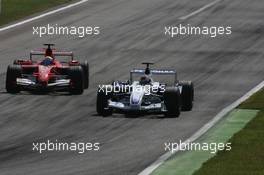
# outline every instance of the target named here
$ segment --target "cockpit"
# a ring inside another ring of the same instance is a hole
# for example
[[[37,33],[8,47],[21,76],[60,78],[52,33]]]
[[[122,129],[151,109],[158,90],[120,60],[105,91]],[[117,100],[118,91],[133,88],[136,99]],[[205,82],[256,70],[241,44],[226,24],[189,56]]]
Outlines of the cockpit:
[[[54,64],[53,58],[49,56],[46,56],[42,62],[41,61],[41,65],[45,66],[49,66]]]

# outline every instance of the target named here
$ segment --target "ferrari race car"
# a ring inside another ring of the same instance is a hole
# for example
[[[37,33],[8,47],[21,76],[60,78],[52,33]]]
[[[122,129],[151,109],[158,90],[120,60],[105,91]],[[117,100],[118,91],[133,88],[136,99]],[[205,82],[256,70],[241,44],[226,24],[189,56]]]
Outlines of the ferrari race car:
[[[107,116],[112,115],[113,112],[119,113],[130,114],[163,114],[167,117],[179,117],[181,111],[191,111],[193,106],[194,94],[194,87],[192,82],[188,81],[177,81],[177,74],[175,70],[150,69],[150,65],[154,63],[143,63],[146,67],[146,69],[133,69],[130,73],[130,80],[124,82],[118,81],[114,81],[112,84],[99,86],[97,94],[97,113],[102,116]],[[153,80],[153,76],[160,75],[162,80],[166,80],[164,76],[171,76],[172,80],[171,84],[158,82]],[[135,75],[141,77],[137,80],[134,80]]]
[[[8,93],[18,93],[21,91],[38,91],[42,92],[57,91],[67,91],[73,94],[82,94],[84,90],[88,88],[89,84],[89,66],[87,61],[81,63],[78,61],[74,60],[72,52],[68,52],[58,51],[55,49],[51,48],[55,44],[44,44],[47,48],[36,50],[30,52],[30,59],[24,60],[15,60],[13,64],[8,66],[7,70],[6,79],[6,89]],[[56,57],[71,57],[66,61],[59,61]],[[36,57],[40,57],[40,61],[33,60],[33,56]]]

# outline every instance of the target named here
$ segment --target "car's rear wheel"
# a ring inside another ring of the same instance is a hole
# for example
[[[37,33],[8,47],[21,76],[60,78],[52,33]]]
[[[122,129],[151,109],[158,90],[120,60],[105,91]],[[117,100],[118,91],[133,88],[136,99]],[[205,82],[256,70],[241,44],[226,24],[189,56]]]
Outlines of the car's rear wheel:
[[[164,95],[164,101],[166,108],[167,112],[165,114],[166,117],[170,117],[171,118],[175,117],[179,117],[181,109],[181,105],[180,92],[178,88],[176,87],[167,87],[165,91],[163,97]]]
[[[84,84],[84,89],[88,89],[89,85],[89,65],[87,59],[85,62],[81,63],[81,66],[83,70],[84,78],[84,82],[83,80]]]
[[[189,82],[180,82],[180,84],[182,87],[181,99],[182,103],[182,111],[191,111],[193,107],[194,93],[194,87],[192,82],[188,81]]]
[[[16,80],[18,79],[16,78],[21,78],[22,73],[22,69],[20,65],[9,65],[7,69],[6,80],[6,89],[8,93],[18,93],[20,92],[20,88],[17,84]]]
[[[83,71],[81,66],[71,66],[69,69],[69,74],[68,74],[71,81],[70,90],[69,88],[70,93],[75,95],[79,95],[83,93],[84,85],[83,78],[84,80],[83,75]]]
[[[96,107],[98,115],[100,115],[106,117],[112,115],[113,111],[112,109],[108,107],[108,101],[111,97],[111,93],[106,93],[106,88],[104,88],[100,89],[102,88],[98,89],[97,96],[97,100]]]

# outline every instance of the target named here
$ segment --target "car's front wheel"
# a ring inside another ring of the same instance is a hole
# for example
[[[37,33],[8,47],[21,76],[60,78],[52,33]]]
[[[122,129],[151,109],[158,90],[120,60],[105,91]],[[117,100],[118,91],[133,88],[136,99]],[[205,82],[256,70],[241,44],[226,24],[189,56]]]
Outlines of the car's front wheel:
[[[104,117],[112,115],[113,111],[112,109],[108,107],[108,101],[111,97],[111,94],[110,93],[106,93],[106,88],[101,88],[103,89],[98,89],[97,96],[97,100],[96,107],[98,115],[104,116]]]
[[[6,89],[8,93],[18,93],[20,92],[20,88],[17,84],[17,78],[21,78],[22,70],[21,66],[19,65],[9,65],[7,69],[6,80]]]
[[[194,93],[194,87],[192,82],[188,81],[189,82],[180,82],[180,84],[182,87],[181,99],[182,101],[182,111],[191,111],[193,107]]]
[[[176,87],[167,87],[165,91],[163,97],[164,95],[164,103],[166,107],[167,112],[165,113],[165,117],[171,117],[169,118],[175,117],[179,117],[181,109],[181,105],[180,92],[178,88]]]

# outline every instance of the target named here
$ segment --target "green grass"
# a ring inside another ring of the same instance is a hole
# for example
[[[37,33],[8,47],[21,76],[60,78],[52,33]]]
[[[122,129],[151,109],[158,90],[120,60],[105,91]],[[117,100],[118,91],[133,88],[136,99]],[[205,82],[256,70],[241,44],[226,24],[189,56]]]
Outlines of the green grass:
[[[222,120],[213,127],[209,132],[205,133],[202,137],[195,141],[197,143],[227,143],[232,136],[246,126],[246,124],[254,118],[258,114],[259,110],[237,109],[230,113]],[[182,175],[191,175],[200,168],[202,164],[216,155],[211,153],[208,151],[203,150],[197,151],[191,151],[179,153],[172,158],[167,161],[155,171],[152,175],[173,175],[177,174]]]
[[[235,134],[230,140],[232,144],[232,150],[228,152],[226,151],[221,151],[217,153],[217,155],[206,162],[203,165],[199,170],[194,173],[194,175],[248,175],[264,175],[264,90],[261,90],[245,102],[241,104],[239,108],[246,109],[256,109],[260,110],[257,116],[246,125],[244,129]]]
[[[241,109],[249,109],[264,110],[264,89],[262,89],[262,90],[253,95],[252,97],[243,103],[238,107]]]
[[[39,12],[46,10],[49,8],[51,8],[62,4],[71,2],[74,0],[2,0],[2,8],[0,16],[0,25],[3,25],[11,22],[25,17],[33,14]]]

